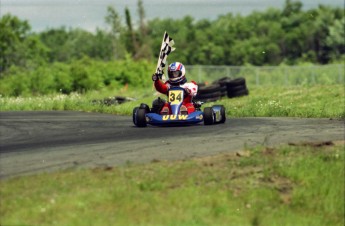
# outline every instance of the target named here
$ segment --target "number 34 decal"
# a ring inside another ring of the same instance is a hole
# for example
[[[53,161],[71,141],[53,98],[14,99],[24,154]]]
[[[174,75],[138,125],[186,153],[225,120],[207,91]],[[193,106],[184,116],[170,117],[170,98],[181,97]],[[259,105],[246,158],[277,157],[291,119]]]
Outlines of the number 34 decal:
[[[173,91],[169,91],[169,102],[172,104],[180,104],[178,103],[182,102],[183,98],[182,100],[183,96],[183,92],[181,90],[175,91],[175,90]]]

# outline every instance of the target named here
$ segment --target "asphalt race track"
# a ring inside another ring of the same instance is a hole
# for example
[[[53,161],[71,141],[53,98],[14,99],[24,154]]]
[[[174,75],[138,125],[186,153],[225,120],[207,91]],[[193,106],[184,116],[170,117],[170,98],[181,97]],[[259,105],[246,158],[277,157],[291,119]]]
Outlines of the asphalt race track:
[[[57,111],[41,112],[33,111],[31,112],[0,112],[0,178],[7,178],[16,176],[41,172],[47,172],[64,169],[72,169],[88,167],[101,167],[116,166],[131,163],[145,163],[153,161],[164,161],[181,160],[196,157],[206,156],[242,150],[247,147],[263,144],[269,146],[285,143],[336,141],[344,141],[344,121],[337,119],[268,118],[228,118],[225,124],[206,126],[202,124],[184,127],[157,127],[149,126],[145,128],[134,127],[131,117],[106,114],[64,111]]]

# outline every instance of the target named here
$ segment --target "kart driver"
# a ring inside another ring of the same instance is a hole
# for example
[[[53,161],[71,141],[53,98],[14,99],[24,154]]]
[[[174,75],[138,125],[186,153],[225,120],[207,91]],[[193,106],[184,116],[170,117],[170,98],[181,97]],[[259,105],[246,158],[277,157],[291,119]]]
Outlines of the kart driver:
[[[162,75],[158,74],[153,74],[152,79],[154,81],[154,85],[157,91],[163,94],[168,95],[168,91],[171,86],[178,86],[184,88],[185,91],[184,98],[180,111],[181,114],[189,114],[195,111],[195,108],[192,99],[196,96],[198,89],[198,85],[193,81],[187,83],[187,80],[185,76],[185,68],[183,64],[179,62],[175,62],[170,64],[168,68],[168,75],[169,79],[167,82],[163,83],[160,79]],[[153,102],[153,108],[161,114],[169,114],[170,111],[168,103],[167,103],[159,98]]]

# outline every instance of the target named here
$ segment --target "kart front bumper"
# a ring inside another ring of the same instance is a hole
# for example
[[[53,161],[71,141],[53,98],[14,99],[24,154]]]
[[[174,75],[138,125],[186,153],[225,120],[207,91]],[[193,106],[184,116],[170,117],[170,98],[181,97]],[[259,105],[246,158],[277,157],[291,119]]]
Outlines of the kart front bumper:
[[[199,123],[203,121],[203,112],[199,111],[197,111],[187,115],[162,115],[154,113],[148,113],[146,114],[146,118],[147,124],[156,125],[172,125],[195,124]]]

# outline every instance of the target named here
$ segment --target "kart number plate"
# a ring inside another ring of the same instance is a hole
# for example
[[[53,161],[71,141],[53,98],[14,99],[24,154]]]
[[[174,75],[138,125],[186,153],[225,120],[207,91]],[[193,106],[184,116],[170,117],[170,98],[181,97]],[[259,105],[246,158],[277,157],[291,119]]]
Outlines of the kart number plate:
[[[169,92],[169,102],[172,104],[178,104],[182,102],[183,101],[182,97],[183,99],[183,91],[179,90],[172,90],[170,91]]]

